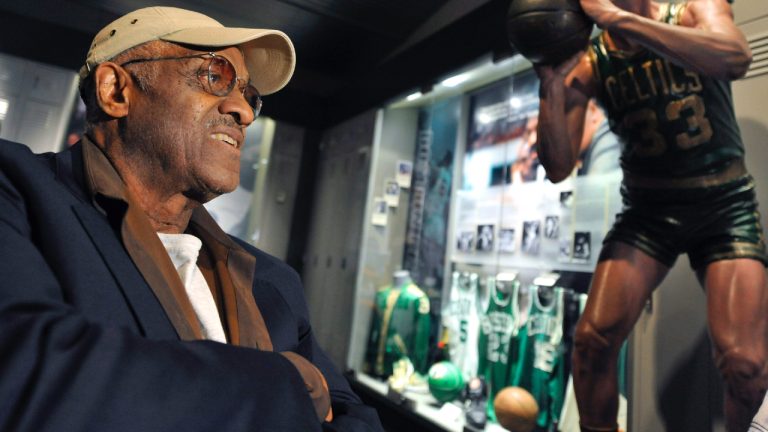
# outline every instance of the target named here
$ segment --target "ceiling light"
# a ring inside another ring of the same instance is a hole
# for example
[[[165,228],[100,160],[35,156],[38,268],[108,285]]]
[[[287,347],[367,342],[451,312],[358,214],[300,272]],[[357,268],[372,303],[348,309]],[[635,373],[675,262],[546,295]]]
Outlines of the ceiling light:
[[[408,101],[412,101],[417,99],[421,97],[423,93],[419,92],[415,92],[407,96],[406,99]]]
[[[469,79],[469,73],[463,73],[458,75],[453,76],[446,79],[441,82],[442,85],[448,87],[454,87],[459,85],[463,83]]]

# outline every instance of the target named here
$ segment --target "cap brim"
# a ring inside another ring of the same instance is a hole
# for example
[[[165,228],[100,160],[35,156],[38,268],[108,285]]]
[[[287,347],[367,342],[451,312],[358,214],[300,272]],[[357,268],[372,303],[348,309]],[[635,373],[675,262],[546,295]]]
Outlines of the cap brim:
[[[295,66],[295,53],[293,45],[287,35],[277,30],[215,27],[204,28],[191,28],[182,30],[160,37],[161,40],[207,47],[239,46],[242,50],[244,55],[251,82],[262,95],[275,93],[286,85],[292,76]]]

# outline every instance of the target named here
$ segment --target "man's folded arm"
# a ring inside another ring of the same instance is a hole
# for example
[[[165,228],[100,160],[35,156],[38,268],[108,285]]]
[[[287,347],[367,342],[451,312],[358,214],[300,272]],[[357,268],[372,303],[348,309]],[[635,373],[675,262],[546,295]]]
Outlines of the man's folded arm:
[[[262,276],[266,281],[276,284],[279,275],[280,292],[290,307],[296,319],[299,333],[299,344],[296,352],[308,359],[322,372],[328,384],[332,404],[334,419],[331,423],[323,423],[324,430],[346,432],[384,432],[377,413],[373,408],[363,404],[359,397],[353,392],[346,380],[316,340],[310,324],[309,313],[304,296],[304,291],[300,278],[296,272],[286,265],[284,271],[279,272],[268,272]]]

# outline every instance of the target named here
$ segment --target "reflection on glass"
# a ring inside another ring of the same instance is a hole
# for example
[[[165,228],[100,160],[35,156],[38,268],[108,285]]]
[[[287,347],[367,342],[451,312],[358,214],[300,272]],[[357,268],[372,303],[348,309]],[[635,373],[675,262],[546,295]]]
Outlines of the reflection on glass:
[[[0,133],[2,132],[2,128],[4,120],[7,114],[9,106],[9,101],[6,99],[0,98]]]

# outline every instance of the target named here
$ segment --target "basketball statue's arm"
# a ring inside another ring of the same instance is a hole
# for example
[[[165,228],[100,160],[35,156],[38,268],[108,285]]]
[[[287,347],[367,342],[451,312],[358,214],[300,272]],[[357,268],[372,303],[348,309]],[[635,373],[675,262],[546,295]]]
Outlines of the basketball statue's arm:
[[[734,23],[732,9],[726,0],[690,0],[680,18],[680,25],[674,26],[655,20],[652,11],[655,3],[648,0],[580,0],[581,5],[587,15],[591,17],[597,26],[607,31],[615,40],[620,39],[632,46],[640,45],[656,53],[689,70],[718,79],[733,80],[742,77],[747,71],[752,59],[751,52],[745,37]]]
[[[537,134],[537,148],[539,159],[550,181],[556,183],[568,177],[572,172],[578,161],[588,100],[595,95],[595,82],[589,57],[582,51],[558,65],[533,65],[540,80],[539,98],[539,120]]]

